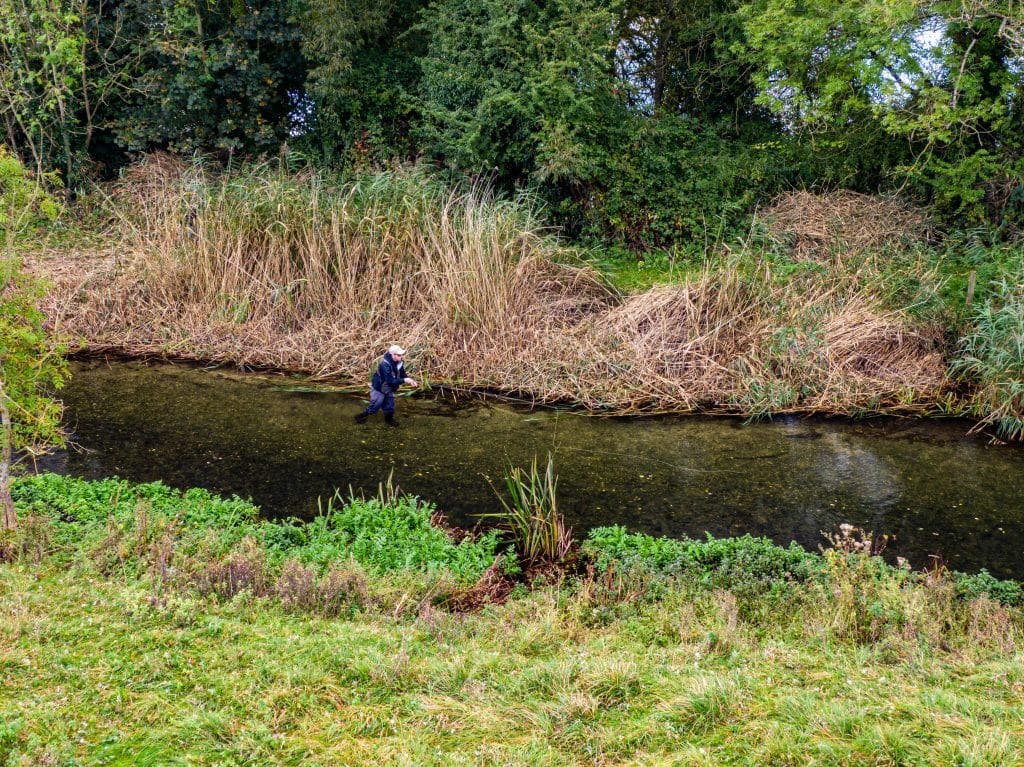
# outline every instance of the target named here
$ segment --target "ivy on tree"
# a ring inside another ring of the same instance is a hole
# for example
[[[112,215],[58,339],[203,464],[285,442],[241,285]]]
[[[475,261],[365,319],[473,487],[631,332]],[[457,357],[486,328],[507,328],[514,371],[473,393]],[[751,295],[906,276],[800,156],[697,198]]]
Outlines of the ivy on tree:
[[[58,213],[55,201],[25,169],[17,158],[4,147],[0,146],[0,232],[3,238],[3,249],[0,253],[0,505],[3,529],[14,530],[18,524],[10,488],[12,464],[18,451],[32,456],[65,442],[61,427],[62,403],[48,395],[51,391],[59,389],[67,376],[67,368],[61,350],[50,343],[43,324],[44,318],[38,306],[42,291],[39,282],[26,275],[17,256],[17,241],[38,226],[52,219]]]

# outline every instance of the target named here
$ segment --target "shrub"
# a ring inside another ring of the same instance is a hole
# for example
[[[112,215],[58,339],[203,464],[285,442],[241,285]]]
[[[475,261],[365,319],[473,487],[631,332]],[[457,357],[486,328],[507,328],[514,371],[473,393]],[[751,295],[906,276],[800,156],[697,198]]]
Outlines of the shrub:
[[[724,138],[713,128],[696,129],[694,121],[663,114],[657,118],[630,122],[617,150],[597,156],[590,185],[576,196],[559,199],[554,208],[556,220],[587,240],[620,246],[636,253],[658,249],[676,260],[701,261],[721,243],[743,233],[755,204],[770,197],[796,180],[795,170],[777,143],[756,144],[752,136],[737,140]]]
[[[985,569],[981,569],[977,574],[953,573],[956,594],[963,599],[969,601],[985,596],[1003,605],[1008,606],[1024,607],[1024,591],[1020,582],[1009,580],[998,580]]]
[[[367,602],[369,593],[365,574],[350,560],[346,565],[334,565],[323,577],[318,577],[316,570],[306,566],[296,559],[289,559],[282,566],[272,590],[286,609],[317,614],[332,618],[361,607]]]
[[[351,557],[370,570],[380,573],[404,570],[417,571],[448,570],[460,581],[475,581],[493,564],[499,548],[499,532],[492,531],[475,538],[471,536],[457,543],[445,532],[430,523],[436,507],[413,497],[382,492],[378,497],[369,499],[350,497],[345,499],[338,492],[328,501],[326,510],[307,524],[295,521],[265,523],[260,530],[261,539],[272,560],[279,561],[290,555],[303,563],[326,567],[331,563]]]
[[[876,540],[872,534],[844,523],[838,534],[827,536],[832,546],[824,551],[829,595],[829,608],[832,612],[831,629],[839,636],[860,643],[874,643],[890,630],[900,628],[905,621],[904,602],[898,593],[909,578],[909,568],[892,568],[879,556],[887,541],[884,537]]]
[[[164,536],[173,534],[175,553],[213,566],[201,579],[215,591],[214,583],[237,580],[231,571],[214,571],[239,552],[238,545],[248,537],[257,542],[270,569],[275,570],[291,557],[322,571],[350,558],[376,572],[448,570],[457,580],[474,582],[496,561],[500,534],[496,530],[477,537],[470,536],[457,543],[444,531],[430,523],[436,508],[420,500],[390,492],[371,499],[332,497],[325,512],[307,524],[299,520],[262,521],[257,506],[238,497],[221,498],[203,489],[177,490],[158,483],[136,484],[114,478],[92,482],[50,474],[18,478],[12,491],[20,510],[50,522],[48,547],[64,557],[81,550],[90,551],[104,572],[127,568],[140,574],[150,566],[159,573],[171,553]]]
[[[607,570],[615,560],[625,567],[643,566],[664,574],[678,574],[707,589],[728,589],[741,596],[754,596],[787,589],[790,583],[808,581],[821,570],[821,558],[804,550],[795,543],[783,548],[764,538],[745,536],[737,538],[716,539],[709,534],[705,540],[655,538],[646,535],[629,533],[623,527],[614,526],[593,529],[584,545],[584,553],[591,558],[598,570]]]
[[[215,595],[222,599],[231,599],[245,590],[256,596],[268,595],[270,589],[269,576],[265,553],[254,539],[246,538],[234,549],[222,558],[209,561],[201,565],[192,575],[193,585],[202,596]]]

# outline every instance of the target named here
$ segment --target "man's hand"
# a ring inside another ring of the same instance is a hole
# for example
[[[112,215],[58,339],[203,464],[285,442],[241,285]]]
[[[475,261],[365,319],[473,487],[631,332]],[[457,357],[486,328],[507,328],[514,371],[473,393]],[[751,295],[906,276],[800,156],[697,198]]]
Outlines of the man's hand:
[[[410,386],[416,388],[420,384],[416,381],[410,377],[407,377],[404,379],[404,383]]]

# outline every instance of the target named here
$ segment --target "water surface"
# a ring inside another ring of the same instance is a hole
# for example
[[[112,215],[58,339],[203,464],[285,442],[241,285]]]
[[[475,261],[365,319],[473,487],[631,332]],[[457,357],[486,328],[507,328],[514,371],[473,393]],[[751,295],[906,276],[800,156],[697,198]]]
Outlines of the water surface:
[[[160,480],[180,488],[197,486],[254,499],[266,516],[310,516],[336,488],[371,493],[391,474],[401,489],[435,502],[457,524],[473,524],[476,515],[500,508],[491,484],[501,486],[503,466],[555,455],[561,507],[578,535],[590,527],[615,523],[659,536],[763,534],[783,544],[794,540],[814,550],[843,522],[895,536],[888,554],[908,557],[915,566],[926,566],[936,554],[952,568],[971,571],[985,567],[1002,577],[1024,578],[1024,449],[993,445],[967,434],[967,423],[885,419],[860,421],[789,418],[755,425],[719,418],[602,419],[564,412],[523,410],[491,402],[399,397],[400,429],[385,429],[379,415],[362,427],[352,421],[365,404],[359,398],[327,390],[295,391],[295,381],[170,365],[92,362],[75,364],[73,379],[63,393],[70,425],[80,449],[48,458],[47,468],[92,478],[115,475],[138,481]]]

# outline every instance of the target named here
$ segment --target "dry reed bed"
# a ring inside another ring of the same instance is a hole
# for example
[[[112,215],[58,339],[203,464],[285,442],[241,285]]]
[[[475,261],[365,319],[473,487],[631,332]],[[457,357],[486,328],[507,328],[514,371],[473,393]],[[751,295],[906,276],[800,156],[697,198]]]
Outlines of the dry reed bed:
[[[445,190],[415,168],[385,172],[334,188],[316,173],[292,174],[261,168],[225,179],[159,156],[132,170],[111,196],[125,248],[114,265],[77,280],[63,279],[51,293],[49,310],[67,333],[83,338],[88,348],[302,371],[318,378],[365,380],[379,350],[397,340],[411,347],[414,366],[434,382],[522,393],[540,402],[568,401],[612,413],[709,411],[848,412],[853,408],[911,409],[933,400],[943,383],[945,367],[936,331],[916,327],[900,313],[886,311],[864,290],[827,279],[820,285],[779,286],[768,274],[709,273],[688,284],[658,287],[623,299],[606,287],[592,269],[561,264],[570,255],[546,236],[526,205],[492,198],[485,189]]]
[[[924,239],[931,234],[929,221],[923,212],[896,199],[870,196],[847,190],[816,194],[804,190],[782,195],[761,213],[771,232],[791,240],[794,255],[801,260],[829,260],[844,252],[857,253],[900,242],[903,238]]]

